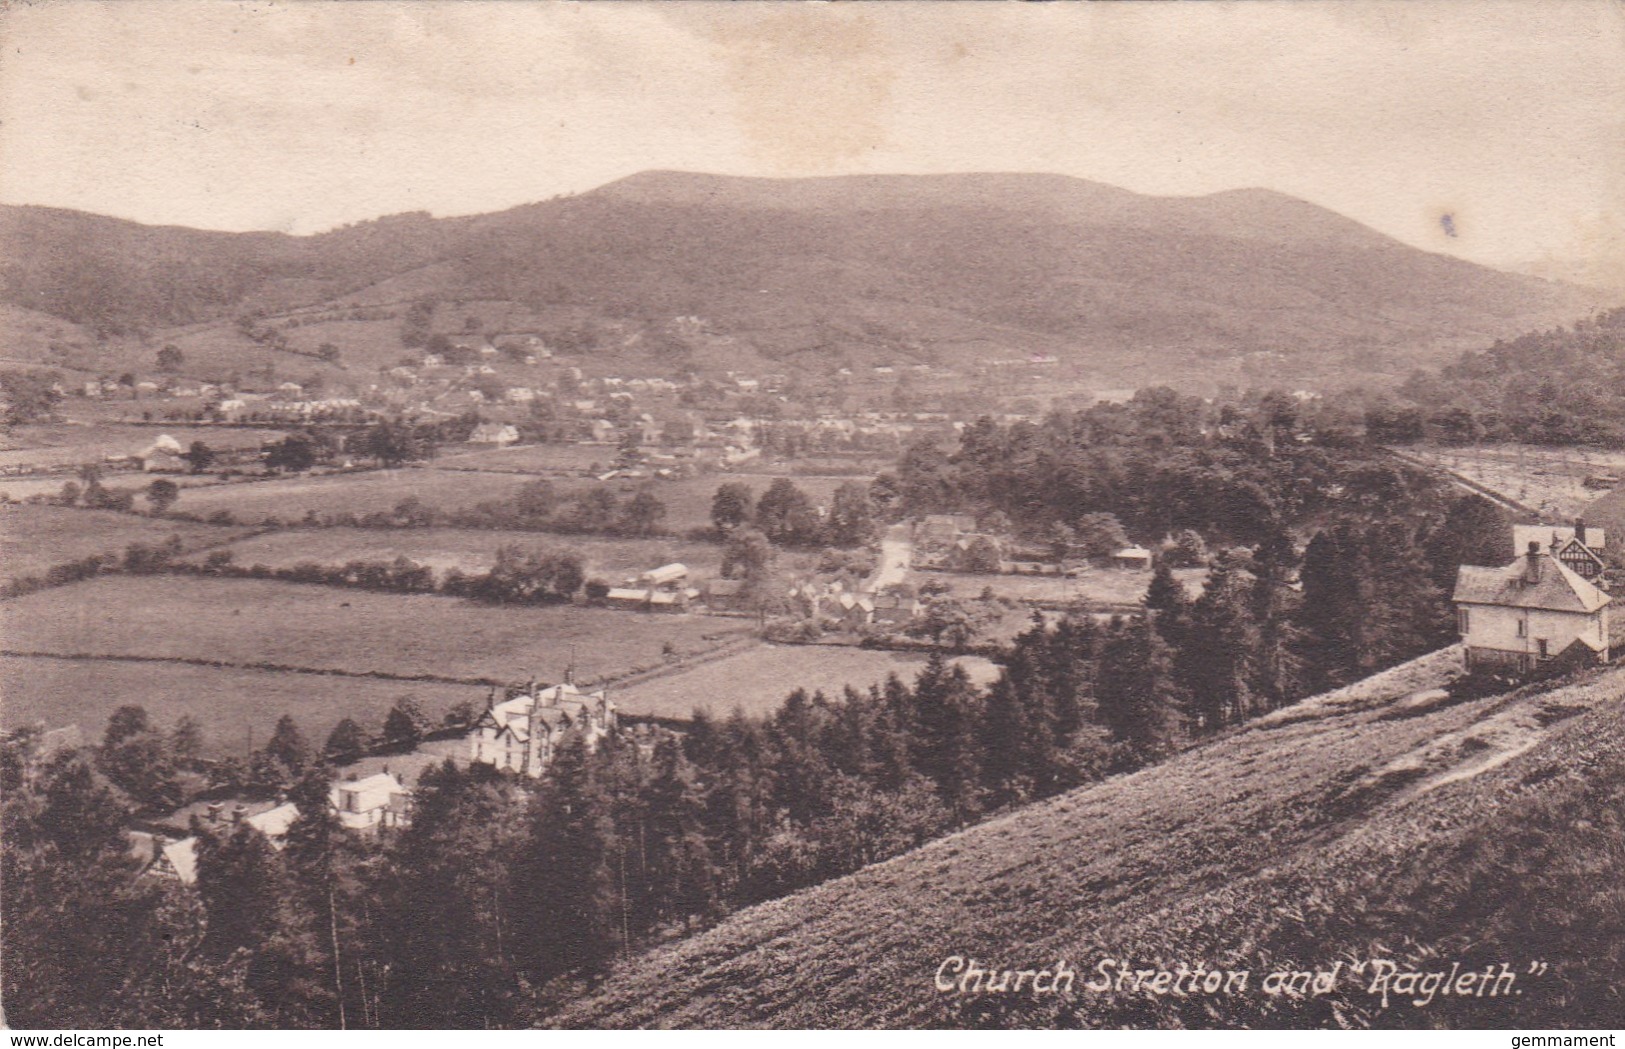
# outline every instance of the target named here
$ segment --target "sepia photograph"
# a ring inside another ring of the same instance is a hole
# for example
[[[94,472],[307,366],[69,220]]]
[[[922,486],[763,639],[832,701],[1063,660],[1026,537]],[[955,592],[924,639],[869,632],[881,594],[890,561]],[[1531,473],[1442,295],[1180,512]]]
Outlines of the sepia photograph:
[[[1625,1018],[1625,1],[1122,2],[657,0],[0,0],[0,1026],[36,1032],[915,1029],[1599,1031]],[[1512,1036],[1513,1046],[1611,1043]]]

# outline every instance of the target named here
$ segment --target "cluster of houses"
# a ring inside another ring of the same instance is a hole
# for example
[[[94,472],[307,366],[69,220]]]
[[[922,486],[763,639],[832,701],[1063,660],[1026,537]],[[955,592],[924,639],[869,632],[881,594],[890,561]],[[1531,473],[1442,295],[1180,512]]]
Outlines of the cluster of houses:
[[[594,746],[618,728],[616,708],[603,689],[585,693],[567,677],[565,682],[547,687],[532,682],[500,700],[492,689],[485,709],[466,733],[467,761],[538,779],[549,766],[566,735],[574,732]],[[300,812],[296,804],[281,798],[273,801],[200,801],[128,832],[131,852],[143,865],[143,874],[193,885],[197,881],[198,831],[228,832],[242,824],[264,835],[273,848],[280,849]],[[382,771],[333,783],[328,796],[329,811],[343,828],[361,834],[408,825],[412,814],[412,791],[386,768]]]
[[[254,802],[205,801],[186,806],[162,820],[130,832],[131,850],[145,865],[142,873],[173,879],[187,885],[195,884],[197,876],[197,827],[219,833],[243,824],[264,835],[274,848],[280,848],[300,811],[294,803],[281,800]],[[403,827],[410,819],[411,793],[394,774],[383,771],[364,778],[341,781],[332,786],[327,804],[342,827],[364,834],[385,827]]]
[[[914,564],[921,568],[955,572],[997,573],[1031,575],[1072,575],[1080,565],[1074,560],[1057,561],[1046,554],[1015,548],[1005,537],[978,530],[976,518],[961,514],[934,514],[921,517],[913,527]],[[1112,566],[1126,570],[1148,571],[1153,567],[1154,555],[1144,547],[1132,545],[1113,551],[1109,559]]]
[[[1577,522],[1575,526],[1523,525],[1514,527],[1514,559],[1501,567],[1463,565],[1459,570],[1453,597],[1466,668],[1526,675],[1546,669],[1612,662],[1625,648],[1614,644],[1612,625],[1613,608],[1603,555],[1606,539],[1605,531]]]
[[[872,593],[853,588],[840,579],[821,581],[803,581],[792,586],[787,595],[792,614],[801,619],[820,619],[830,621],[847,631],[860,632],[872,626],[897,626],[906,624],[923,613],[924,604],[909,592],[891,589]]]

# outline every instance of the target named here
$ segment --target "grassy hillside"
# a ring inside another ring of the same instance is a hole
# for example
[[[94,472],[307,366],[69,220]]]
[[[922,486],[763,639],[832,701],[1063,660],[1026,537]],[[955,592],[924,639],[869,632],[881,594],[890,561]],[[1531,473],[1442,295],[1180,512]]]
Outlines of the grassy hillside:
[[[1448,678],[1460,654],[1449,649],[1351,687],[1287,708],[1161,765],[1039,804],[798,895],[741,912],[716,928],[625,966],[557,1021],[569,1027],[1314,1026],[1588,1027],[1616,1023],[1622,1007],[1617,977],[1625,946],[1625,891],[1619,883],[1625,827],[1625,671],[1607,671],[1563,689],[1457,701],[1422,689]],[[1457,959],[1465,970],[1505,961],[1520,972],[1517,994],[1481,998],[1437,997],[1424,1007],[1393,995],[1386,1009],[1350,965],[1375,959],[1448,972]],[[944,994],[933,986],[939,965],[958,954],[990,968],[1041,969],[1065,958],[1079,973],[1072,996]],[[1085,989],[1102,958],[1146,969],[1198,966],[1252,971],[1247,993],[1186,996]],[[1303,997],[1263,994],[1261,982],[1274,969],[1327,969],[1344,964],[1330,993]]]
[[[157,333],[176,325],[218,324],[252,308],[277,316],[301,307],[398,304],[422,295],[488,304],[494,320],[596,331],[590,356],[721,368],[769,364],[832,371],[843,364],[927,362],[955,365],[1034,352],[1057,353],[1074,373],[1129,378],[1211,376],[1212,361],[1266,352],[1281,382],[1307,372],[1407,370],[1419,361],[1584,312],[1577,290],[1412,249],[1331,212],[1279,194],[1254,189],[1195,198],[1157,198],[1065,177],[1022,175],[892,176],[770,181],[652,171],[579,196],[464,218],[394,217],[309,237],[149,228],[95,216],[36,208],[0,208],[0,301],[74,321],[94,330]],[[391,359],[397,320],[331,321],[300,329],[293,349],[330,340],[369,369]],[[216,369],[235,353],[258,367],[263,356],[219,327],[203,327],[174,336],[190,358]],[[286,353],[278,369],[307,369],[310,359]],[[679,317],[699,317],[698,331],[674,332]]]

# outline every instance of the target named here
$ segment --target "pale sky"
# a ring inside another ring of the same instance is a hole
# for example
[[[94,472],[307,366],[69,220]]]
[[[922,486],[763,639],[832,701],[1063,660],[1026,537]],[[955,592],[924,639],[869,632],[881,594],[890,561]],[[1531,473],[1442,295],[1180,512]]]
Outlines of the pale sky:
[[[1534,0],[1193,4],[836,3],[301,2],[13,0],[0,14],[0,201],[77,208],[154,223],[305,233],[397,211],[474,214],[589,188],[653,167],[774,176],[883,172],[1040,171],[1082,176],[1150,194],[1194,194],[1256,185],[1327,206],[1415,245],[1501,266],[1546,259],[1590,264],[1593,278],[1625,287],[1625,0]]]

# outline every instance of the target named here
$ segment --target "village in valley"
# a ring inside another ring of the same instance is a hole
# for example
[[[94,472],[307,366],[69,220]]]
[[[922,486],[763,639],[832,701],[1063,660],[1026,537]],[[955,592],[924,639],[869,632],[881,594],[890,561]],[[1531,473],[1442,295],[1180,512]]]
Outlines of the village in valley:
[[[7,373],[8,448],[0,452],[0,534],[5,545],[3,685],[9,760],[31,778],[84,752],[120,803],[115,836],[124,882],[222,907],[308,864],[314,840],[404,872],[436,836],[473,833],[469,812],[521,855],[564,833],[579,847],[579,792],[603,791],[608,838],[562,867],[578,880],[633,835],[671,834],[611,893],[638,923],[585,931],[584,952],[485,959],[495,972],[585,974],[756,902],[831,879],[1016,806],[1156,763],[1397,665],[1397,707],[1423,716],[1524,684],[1608,672],[1625,648],[1613,596],[1625,577],[1625,503],[1612,490],[1625,458],[1603,448],[1507,443],[1521,424],[1488,408],[1463,433],[1459,407],[1412,409],[1390,389],[1330,399],[1311,390],[1104,388],[1083,364],[1050,354],[991,359],[970,373],[930,363],[760,373],[696,365],[711,333],[698,316],[674,316],[661,331],[683,344],[687,367],[605,350],[645,340],[616,326],[512,329],[513,306],[426,298],[390,309],[357,297],[340,305],[178,331],[92,337],[34,317],[12,319],[49,340],[50,371]],[[397,933],[357,916],[402,887],[356,868],[345,889],[354,974],[300,1009],[385,1016],[381,987],[414,977],[377,952]],[[1473,777],[1526,751],[1549,731],[1541,708],[1492,720],[1459,751],[1419,750],[1412,775]],[[153,365],[113,379],[69,379],[94,346]],[[304,382],[281,379],[282,362],[318,338]],[[221,919],[183,927],[203,956],[223,958],[208,936]],[[1617,310],[1577,325],[1575,339],[1620,329]]]
[[[539,332],[445,335],[432,330],[449,311],[422,300],[400,341],[425,346],[367,382],[309,401],[301,384],[189,379],[185,357],[166,344],[151,378],[34,387],[35,414],[16,417],[0,483],[8,555],[7,718],[12,732],[32,722],[37,759],[97,740],[138,804],[124,834],[143,876],[196,884],[199,838],[248,828],[279,849],[301,811],[290,795],[314,774],[328,786],[302,790],[348,833],[387,837],[411,826],[415,785],[428,769],[463,767],[539,781],[568,737],[596,748],[613,736],[649,763],[661,739],[684,736],[692,718],[765,717],[799,687],[856,702],[941,657],[978,686],[995,680],[1021,632],[1083,617],[1114,629],[1149,610],[1166,617],[1205,588],[1214,564],[1254,585],[1281,569],[1258,564],[1264,546],[1209,547],[1224,527],[1146,528],[1167,506],[1146,504],[1130,529],[1110,510],[1018,524],[1000,503],[929,492],[953,462],[966,469],[983,445],[1030,435],[1069,403],[1085,418],[1250,455],[1339,447],[1365,420],[1310,393],[1191,400],[1160,389],[1107,400],[1057,380],[1054,357],[995,362],[1005,412],[973,415],[951,372],[903,384],[880,365],[869,378],[718,375],[583,375],[590,354],[558,355]],[[1409,444],[1372,450],[1391,485],[1418,468],[1470,508],[1456,555],[1479,554],[1448,582],[1462,653],[1457,671],[1511,681],[1614,661],[1620,629],[1612,623],[1625,515],[1588,474],[1583,514],[1574,501],[1525,506],[1501,480],[1464,471],[1468,448]],[[102,591],[86,608],[230,612],[231,621],[110,636],[50,608],[86,587]],[[299,621],[325,633],[358,622],[353,644],[313,651]],[[119,682],[86,704],[84,668],[116,667]],[[512,617],[512,626],[465,644],[455,624]],[[301,702],[282,710],[260,690],[267,681],[298,690]],[[236,326],[264,344],[275,317]],[[1518,462],[1544,462],[1553,454],[1524,447]],[[440,635],[426,649],[406,622]],[[198,691],[186,684],[200,673],[221,679]],[[353,305],[343,316],[394,317]]]

